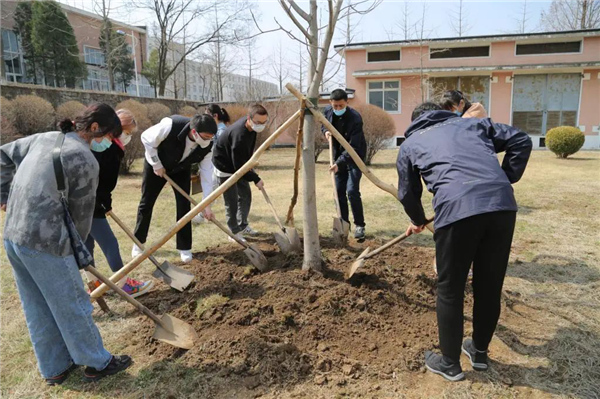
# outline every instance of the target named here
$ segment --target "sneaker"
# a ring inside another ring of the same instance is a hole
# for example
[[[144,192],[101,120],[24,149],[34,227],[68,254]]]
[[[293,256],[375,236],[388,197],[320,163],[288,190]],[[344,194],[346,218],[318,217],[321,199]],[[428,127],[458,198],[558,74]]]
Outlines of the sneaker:
[[[204,223],[206,220],[202,214],[203,213],[199,213],[192,219],[192,223],[197,225],[200,224]]]
[[[449,364],[444,360],[442,355],[434,353],[430,351],[425,351],[425,364],[427,369],[432,372],[441,376],[450,381],[459,381],[464,379],[464,374],[461,367],[459,363],[453,364]]]
[[[75,370],[78,366],[79,365],[73,364],[69,367],[69,368],[62,373],[53,377],[46,378],[45,380],[47,385],[49,386],[53,386],[62,384],[68,377],[71,372]]]
[[[253,229],[248,225],[241,233],[245,235],[254,236],[258,235],[258,232]]]
[[[475,348],[474,344],[472,339],[466,339],[463,343],[461,350],[469,359],[472,366],[474,370],[479,371],[488,371],[488,360],[487,351],[480,351]]]
[[[134,258],[142,254],[143,252],[143,250],[135,244],[134,244],[132,248],[132,250],[131,254],[132,258]]]
[[[88,294],[91,294],[91,292],[99,287],[102,283],[98,280],[94,280],[92,281],[88,281],[87,286],[88,287],[87,290]]]
[[[149,292],[153,286],[153,281],[151,280],[144,282],[138,281],[134,279],[127,278],[126,282],[122,288],[125,292],[133,298],[143,295]]]
[[[356,226],[355,229],[354,238],[358,240],[363,240],[366,238],[365,231],[365,227],[363,226]]]
[[[91,367],[86,367],[83,378],[85,382],[95,382],[107,376],[113,375],[126,369],[133,363],[131,357],[124,355],[113,355],[111,360],[107,366],[102,370],[97,370]]]
[[[237,238],[243,242],[246,242],[246,240],[242,235],[241,233],[236,233],[238,234],[234,234],[236,238]],[[228,239],[231,242],[237,242],[236,240],[229,236]]]
[[[186,263],[190,262],[193,258],[191,250],[179,250],[180,256],[182,262]]]

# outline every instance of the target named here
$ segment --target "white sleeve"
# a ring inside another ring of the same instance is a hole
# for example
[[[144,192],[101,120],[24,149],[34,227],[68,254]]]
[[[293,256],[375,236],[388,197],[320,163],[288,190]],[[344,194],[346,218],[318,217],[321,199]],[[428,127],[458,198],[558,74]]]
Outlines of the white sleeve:
[[[203,199],[207,198],[211,194],[213,190],[213,172],[212,155],[212,151],[206,155],[200,163],[199,166],[199,172],[203,193]]]
[[[167,117],[162,119],[159,123],[149,128],[142,133],[141,140],[145,149],[145,157],[148,163],[153,166],[153,170],[157,170],[163,168],[162,162],[159,159],[157,150],[162,141],[164,141],[171,131],[173,120]]]

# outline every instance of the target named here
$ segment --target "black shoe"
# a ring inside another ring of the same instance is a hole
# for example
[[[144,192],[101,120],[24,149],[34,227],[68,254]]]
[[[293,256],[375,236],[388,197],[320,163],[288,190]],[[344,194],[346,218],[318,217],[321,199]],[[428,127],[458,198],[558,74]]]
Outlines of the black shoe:
[[[91,367],[86,367],[84,374],[84,381],[89,382],[95,382],[107,376],[113,375],[126,369],[133,363],[131,357],[124,355],[116,355],[118,356],[113,356],[107,367],[102,370],[97,370]]]
[[[462,351],[469,359],[472,366],[474,370],[479,371],[488,371],[488,360],[487,351],[480,351],[475,348],[474,344],[472,339],[466,339],[463,343],[462,347]]]
[[[79,365],[73,364],[70,367],[62,373],[56,376],[48,378],[45,379],[48,386],[53,386],[62,384],[68,377],[71,372],[75,370],[78,366]]]
[[[430,371],[434,373],[442,376],[450,381],[459,381],[464,379],[464,374],[459,363],[453,364],[449,364],[444,360],[442,355],[436,354],[430,351],[425,351],[425,360],[426,368]]]

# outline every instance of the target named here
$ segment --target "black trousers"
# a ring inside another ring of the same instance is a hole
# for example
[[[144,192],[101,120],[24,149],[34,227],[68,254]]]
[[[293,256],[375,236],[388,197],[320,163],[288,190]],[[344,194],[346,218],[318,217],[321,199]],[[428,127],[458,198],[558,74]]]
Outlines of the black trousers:
[[[144,165],[142,187],[142,196],[138,208],[136,225],[134,234],[141,243],[145,243],[147,238],[149,227],[151,222],[154,205],[162,189],[167,182],[166,180],[154,174],[152,166],[145,160]],[[191,223],[187,223],[177,234],[177,250],[191,250],[192,244],[192,228]],[[191,188],[190,175],[190,168],[185,170],[168,176],[188,194]],[[176,220],[179,220],[189,212],[191,208],[190,202],[173,188],[176,200]]]
[[[248,225],[248,217],[250,212],[252,201],[252,193],[250,183],[246,180],[240,179],[223,194],[227,220],[227,224],[230,230],[234,235],[246,229]],[[219,177],[219,185],[224,184],[230,177]]]
[[[436,230],[434,236],[436,247],[436,260],[438,271],[437,298],[436,308],[441,352],[447,362],[455,363],[459,361],[463,336],[463,314],[464,292],[470,266],[473,262],[473,292],[474,298],[473,321],[473,340],[476,348],[482,351],[487,350],[497,325],[501,307],[501,293],[507,267],[516,219],[516,212],[495,212],[472,216]]]
[[[349,223],[349,216],[348,201],[350,202],[350,206],[354,217],[354,224],[357,226],[365,227],[364,214],[360,190],[360,181],[363,173],[356,167],[341,167],[335,175],[336,187],[339,200],[342,219]]]

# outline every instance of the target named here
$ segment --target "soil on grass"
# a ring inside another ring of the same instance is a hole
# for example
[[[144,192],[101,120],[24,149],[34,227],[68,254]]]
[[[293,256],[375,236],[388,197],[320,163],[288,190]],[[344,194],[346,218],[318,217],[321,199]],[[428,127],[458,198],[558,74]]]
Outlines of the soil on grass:
[[[302,257],[293,255],[282,255],[272,240],[259,238],[256,242],[267,258],[271,271],[261,273],[250,267],[247,259],[238,246],[223,245],[195,254],[193,263],[183,266],[197,275],[195,281],[183,294],[160,285],[151,295],[141,298],[143,303],[157,313],[168,313],[192,324],[200,336],[197,345],[187,352],[150,339],[154,325],[146,321],[138,334],[136,351],[140,351],[151,357],[159,373],[161,368],[176,358],[178,364],[202,374],[203,396],[244,396],[309,381],[319,384],[345,384],[348,380],[365,378],[390,379],[395,372],[416,371],[423,368],[423,351],[437,347],[437,331],[435,311],[435,276],[432,266],[433,248],[399,245],[366,262],[350,281],[345,281],[344,272],[366,246],[377,247],[382,243],[369,241],[342,249],[323,239],[324,274],[301,271]],[[469,315],[471,303],[467,300],[465,312]]]

